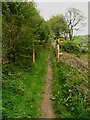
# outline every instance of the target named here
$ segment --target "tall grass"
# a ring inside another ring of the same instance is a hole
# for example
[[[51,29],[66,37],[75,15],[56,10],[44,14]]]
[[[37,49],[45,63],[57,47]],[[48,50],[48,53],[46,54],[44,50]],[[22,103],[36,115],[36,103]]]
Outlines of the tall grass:
[[[62,63],[58,64],[57,63],[53,55],[52,54],[52,58],[53,64],[52,62],[53,74],[53,97],[52,97],[54,105],[55,112],[57,113],[57,117],[60,118],[90,118],[90,103],[89,105],[90,99],[88,95],[88,78],[87,73],[86,71],[82,71],[76,67],[72,64],[60,62]]]
[[[41,52],[39,60],[38,59],[30,72],[30,70],[26,71],[26,70],[21,68],[17,66],[8,65],[4,66],[3,67],[3,81],[2,79],[3,85],[3,93],[2,97],[3,101],[2,103],[3,107],[3,117],[10,118],[25,118],[23,117],[32,118],[36,118],[40,116],[41,114],[40,103],[42,99],[43,85],[44,87],[45,80],[45,76],[47,69],[47,61],[48,52],[43,50],[43,52]]]

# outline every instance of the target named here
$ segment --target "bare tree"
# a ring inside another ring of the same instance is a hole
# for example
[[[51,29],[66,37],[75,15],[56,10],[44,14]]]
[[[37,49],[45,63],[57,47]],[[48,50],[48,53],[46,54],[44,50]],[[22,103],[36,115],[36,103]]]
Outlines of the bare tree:
[[[85,26],[85,21],[84,23],[85,18],[82,12],[79,10],[75,8],[71,8],[66,12],[65,17],[65,19],[68,26],[68,32],[70,40],[74,39],[73,38],[73,35],[75,29],[77,31],[81,29],[81,27]]]

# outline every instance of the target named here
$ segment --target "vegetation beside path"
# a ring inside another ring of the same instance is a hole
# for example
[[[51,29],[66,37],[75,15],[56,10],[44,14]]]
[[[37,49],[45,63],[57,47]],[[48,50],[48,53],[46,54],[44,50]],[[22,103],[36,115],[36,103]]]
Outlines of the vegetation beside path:
[[[62,118],[90,118],[90,110],[89,105],[90,99],[88,95],[88,75],[87,68],[81,69],[81,67],[78,67],[75,62],[67,62],[68,57],[63,55],[61,58],[61,61],[58,65],[57,63],[54,56],[52,54],[53,77],[53,96],[52,98],[54,105],[55,112],[57,113],[57,117]],[[78,59],[77,57],[73,55],[73,58],[71,60]],[[67,58],[65,62],[65,57]],[[64,56],[64,60],[63,62],[63,58]],[[70,59],[70,55],[69,58]]]
[[[3,66],[3,81],[2,79],[3,85],[3,104],[2,102],[3,108],[3,117],[10,118],[25,118],[23,117],[31,118],[35,118],[40,117],[41,114],[40,105],[42,98],[43,88],[45,81],[45,77],[47,69],[47,61],[46,61],[48,56],[48,52],[45,50],[44,49],[42,53],[41,51],[40,57],[38,61],[37,60],[35,64],[32,68],[32,70],[26,71],[26,70],[21,68],[17,66],[9,65]]]
[[[39,10],[36,3],[33,1],[31,2],[2,2],[2,12],[1,16],[2,20],[2,67],[2,92],[3,92],[2,96],[3,102],[2,100],[2,105],[3,117],[7,119],[7,118],[11,118],[13,120],[13,118],[39,118],[43,112],[40,107],[44,91],[47,98],[44,106],[50,106],[49,100],[53,99],[54,109],[58,118],[90,118],[90,99],[88,95],[88,73],[87,75],[88,70],[87,63],[88,59],[87,55],[89,54],[88,45],[88,37],[90,37],[86,35],[82,36],[74,36],[74,31],[81,29],[77,27],[85,24],[85,17],[83,13],[79,10],[75,8],[68,9],[64,15],[53,15],[50,19],[46,21],[40,14]],[[64,53],[60,59],[59,65],[56,60],[57,55],[59,63],[59,58],[60,52]],[[52,64],[50,61],[46,61],[50,52],[51,54]],[[51,84],[50,80],[54,79],[53,80],[52,88],[53,92],[53,96],[51,97],[52,93],[51,92]],[[48,113],[50,113],[50,107],[49,107],[44,110]],[[51,112],[53,107],[51,104]],[[46,82],[46,89],[44,86]],[[48,64],[48,69],[46,68]],[[47,79],[45,78],[47,74]]]

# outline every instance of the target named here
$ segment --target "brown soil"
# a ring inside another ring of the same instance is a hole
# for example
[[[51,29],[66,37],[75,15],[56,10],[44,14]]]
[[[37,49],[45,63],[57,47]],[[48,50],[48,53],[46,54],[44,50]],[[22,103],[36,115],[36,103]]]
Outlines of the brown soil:
[[[48,58],[48,65],[46,77],[45,90],[43,100],[41,105],[42,111],[42,118],[55,118],[55,114],[52,106],[52,100],[50,99],[52,94],[51,86],[52,82],[52,71],[51,64],[50,55]]]

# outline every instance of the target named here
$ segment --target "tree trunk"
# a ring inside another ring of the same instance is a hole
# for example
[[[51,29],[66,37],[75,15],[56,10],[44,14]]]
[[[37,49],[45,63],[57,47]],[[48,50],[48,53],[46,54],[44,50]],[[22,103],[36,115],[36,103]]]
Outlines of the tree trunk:
[[[71,30],[69,30],[69,34],[70,42],[72,39],[72,34]]]

